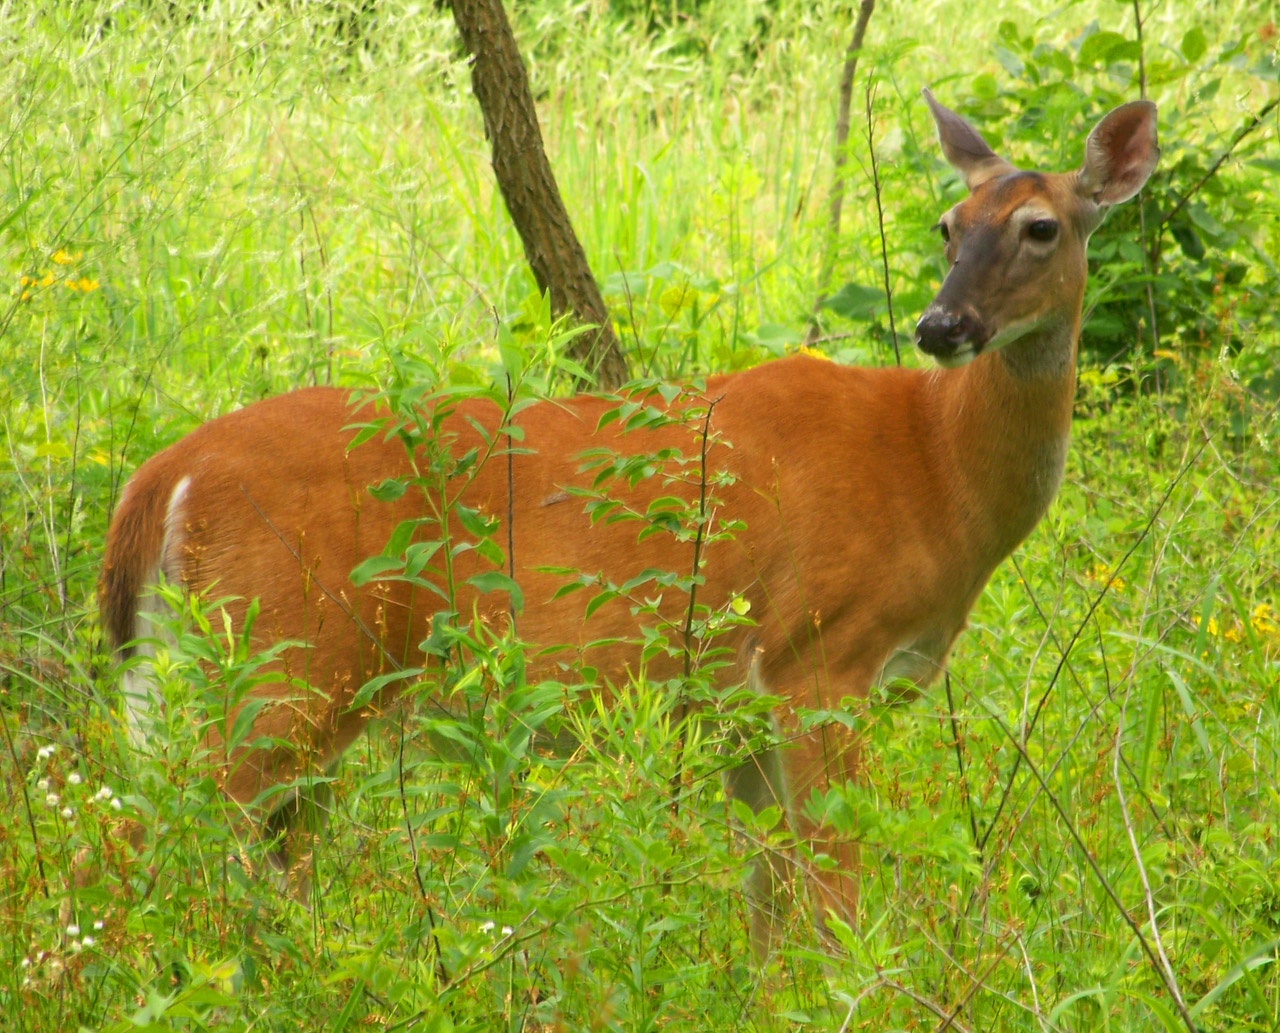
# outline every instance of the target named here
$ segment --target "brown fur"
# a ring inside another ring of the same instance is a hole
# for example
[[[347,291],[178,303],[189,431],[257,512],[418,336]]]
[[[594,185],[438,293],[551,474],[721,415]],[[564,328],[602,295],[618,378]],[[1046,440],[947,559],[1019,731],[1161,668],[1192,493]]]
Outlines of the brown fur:
[[[707,467],[735,479],[711,490],[718,518],[744,521],[746,529],[705,549],[699,602],[718,608],[738,594],[749,600],[756,626],[727,633],[741,660],[720,677],[729,684],[755,674],[786,703],[777,715],[783,741],[773,757],[744,758],[729,787],[754,806],[782,802],[797,835],[835,857],[837,871],[816,875],[817,902],[849,917],[855,900],[853,846],[805,818],[800,804],[811,793],[855,776],[858,744],[842,725],[801,732],[797,709],[836,706],[894,675],[925,685],[937,674],[992,569],[1031,531],[1053,497],[1062,471],[1074,392],[1074,356],[1085,276],[1085,244],[1102,204],[1128,196],[1081,195],[1080,176],[1104,189],[1117,178],[1108,170],[1027,177],[973,143],[978,134],[930,99],[948,156],[970,182],[971,196],[949,213],[951,273],[920,325],[949,313],[967,313],[964,341],[981,353],[958,369],[850,369],[808,357],[792,357],[705,381],[705,389],[674,404],[690,418],[626,434],[597,422],[618,401],[590,396],[535,404],[517,413],[525,455],[492,457],[446,495],[503,521],[495,540],[510,556],[526,603],[517,630],[534,647],[568,643],[608,681],[637,667],[637,619],[620,600],[583,619],[591,589],[554,598],[565,577],[538,572],[544,566],[569,567],[619,583],[650,567],[689,574],[694,545],[662,532],[637,541],[637,522],[593,523],[566,489],[591,483],[578,457],[587,449],[606,448],[627,456],[671,447],[692,460],[702,448],[700,409],[712,405]],[[341,390],[315,387],[258,403],[204,425],[142,466],[130,483],[109,532],[100,593],[106,623],[118,647],[133,637],[140,592],[156,570],[210,595],[239,597],[229,608],[238,622],[250,597],[261,600],[254,641],[305,640],[310,648],[286,650],[276,666],[314,691],[301,695],[283,679],[257,691],[285,702],[262,709],[253,736],[278,736],[298,746],[234,758],[226,774],[226,792],[246,806],[267,788],[329,763],[363,730],[368,710],[350,710],[352,696],[369,677],[399,665],[415,665],[438,597],[389,581],[355,589],[347,576],[362,560],[381,551],[397,523],[437,510],[441,501],[412,490],[394,504],[371,499],[367,487],[411,472],[401,443],[378,436],[352,449],[350,425],[373,414]],[[1142,181],[1154,163],[1154,109],[1130,104],[1108,117],[1106,159]],[[464,401],[443,421],[442,439],[456,456],[485,446],[473,424],[494,435],[500,412],[488,402]],[[698,497],[697,463],[643,480],[605,488],[637,511],[659,496]],[[755,944],[769,951],[776,872],[763,865],[756,876]],[[1061,221],[1061,236],[1052,248],[1029,245],[1018,220],[1030,204]],[[509,619],[505,594],[476,595],[463,587],[456,608],[502,627]],[[661,616],[679,628],[688,596],[671,588],[662,599]],[[164,539],[169,502],[183,477],[191,483]],[[679,659],[659,659],[647,668],[651,678],[679,674]],[[459,556],[457,583],[483,567],[473,551]],[[981,350],[1011,325],[1023,334],[997,351]],[[554,674],[564,653],[543,660],[534,676]]]

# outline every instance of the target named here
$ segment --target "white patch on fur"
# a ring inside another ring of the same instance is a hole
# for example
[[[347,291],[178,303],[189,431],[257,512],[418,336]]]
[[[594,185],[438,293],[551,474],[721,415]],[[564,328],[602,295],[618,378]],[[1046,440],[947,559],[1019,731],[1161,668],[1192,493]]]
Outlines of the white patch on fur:
[[[135,658],[121,678],[121,688],[130,735],[135,746],[141,748],[148,741],[148,731],[154,720],[160,705],[154,674],[154,660],[159,648],[167,648],[175,643],[170,628],[155,618],[169,610],[154,587],[162,577],[174,577],[177,572],[168,561],[170,549],[180,525],[183,504],[192,479],[188,476],[182,478],[175,487],[170,497],[164,520],[164,536],[155,566],[148,576],[138,600],[132,633],[136,643],[134,653]]]

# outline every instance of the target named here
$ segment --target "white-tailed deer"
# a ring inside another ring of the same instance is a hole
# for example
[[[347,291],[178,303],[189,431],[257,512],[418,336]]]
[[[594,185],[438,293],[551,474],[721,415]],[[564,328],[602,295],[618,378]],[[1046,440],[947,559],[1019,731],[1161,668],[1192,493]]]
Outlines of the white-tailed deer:
[[[1140,100],[1112,110],[1088,136],[1082,168],[1061,175],[1019,170],[995,155],[973,128],[926,93],[945,154],[970,193],[939,220],[949,273],[917,325],[917,342],[940,369],[852,369],[800,355],[710,380],[669,404],[674,420],[626,432],[603,417],[619,400],[593,396],[538,402],[518,411],[519,451],[471,464],[434,497],[418,479],[397,501],[376,501],[366,489],[392,478],[414,478],[403,442],[378,434],[353,445],[353,425],[375,418],[374,406],[333,388],[303,389],[210,421],[144,464],[128,483],[110,527],[100,588],[105,624],[122,658],[149,632],[150,586],[160,578],[228,598],[235,621],[258,599],[255,644],[293,643],[272,661],[281,678],[253,690],[266,699],[248,741],[270,738],[294,745],[234,755],[225,772],[225,791],[248,809],[270,789],[330,765],[364,728],[371,708],[349,705],[364,682],[397,664],[431,667],[421,648],[441,599],[402,580],[352,584],[352,569],[384,548],[402,521],[421,520],[420,539],[444,536],[431,515],[460,504],[502,522],[495,541],[524,593],[518,633],[534,647],[570,644],[604,681],[623,677],[638,664],[638,623],[680,622],[688,596],[674,591],[653,616],[637,617],[622,599],[585,614],[592,591],[557,595],[566,578],[544,568],[572,568],[619,585],[643,570],[692,571],[696,542],[688,535],[638,534],[636,523],[590,520],[577,489],[592,483],[581,458],[589,449],[652,455],[669,448],[731,475],[712,490],[718,517],[743,522],[734,537],[703,549],[698,600],[713,608],[745,596],[756,625],[724,632],[738,662],[718,674],[724,684],[754,679],[779,699],[776,748],[745,758],[729,779],[729,790],[756,809],[779,802],[795,834],[837,862],[812,878],[815,906],[849,916],[854,907],[855,847],[805,815],[807,796],[855,776],[858,742],[842,724],[802,728],[796,716],[903,678],[923,687],[940,672],[979,592],[995,568],[1032,530],[1059,488],[1068,441],[1089,237],[1106,208],[1138,193],[1158,160],[1155,105]],[[435,441],[459,456],[491,450],[501,413],[492,403],[470,399],[440,419]],[[670,495],[696,503],[702,475],[689,471],[617,482],[606,489],[637,512]],[[475,593],[464,580],[494,563],[474,551],[456,557],[457,610],[502,626],[512,618],[505,592]],[[768,953],[774,920],[772,898],[783,861],[759,865],[753,879],[753,937],[757,952]],[[125,688],[131,707],[146,693],[147,666],[137,665]],[[680,659],[659,657],[648,664],[651,677],[679,675]],[[542,672],[554,675],[563,651]],[[299,699],[298,678],[313,690]]]

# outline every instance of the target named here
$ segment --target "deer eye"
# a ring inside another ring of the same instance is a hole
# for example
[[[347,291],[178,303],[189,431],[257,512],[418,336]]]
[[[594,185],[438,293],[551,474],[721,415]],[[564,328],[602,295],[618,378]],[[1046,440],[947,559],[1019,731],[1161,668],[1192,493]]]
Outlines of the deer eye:
[[[941,238],[944,243],[950,243],[950,233],[948,228],[945,223],[940,222],[934,227],[939,231]]]
[[[1057,221],[1050,219],[1038,219],[1029,223],[1027,227],[1027,234],[1033,240],[1041,242],[1049,242],[1056,238],[1059,228]]]

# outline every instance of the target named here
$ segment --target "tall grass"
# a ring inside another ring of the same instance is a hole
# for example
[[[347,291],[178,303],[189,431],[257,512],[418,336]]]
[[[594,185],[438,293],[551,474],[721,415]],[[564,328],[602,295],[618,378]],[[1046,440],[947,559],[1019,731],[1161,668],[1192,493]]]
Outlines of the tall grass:
[[[1254,316],[1276,273],[1275,120],[1227,168],[1243,192],[1231,231],[1247,271],[1198,299],[1212,332],[1165,337],[1160,353],[1083,373],[1068,480],[1049,517],[986,590],[943,684],[909,707],[865,711],[867,774],[843,799],[864,847],[860,922],[828,942],[797,906],[778,964],[760,974],[749,963],[740,874],[768,825],[735,828],[716,778],[735,746],[726,729],[682,727],[670,690],[638,681],[610,701],[523,682],[519,643],[474,641],[466,720],[395,713],[353,751],[331,783],[334,817],[320,847],[310,908],[278,895],[254,848],[241,846],[197,742],[212,698],[257,662],[209,613],[220,682],[179,648],[164,679],[167,725],[146,752],[127,745],[95,615],[93,587],[108,515],[130,470],[204,419],[306,383],[382,384],[416,355],[459,382],[489,379],[500,323],[533,353],[554,335],[489,172],[487,145],[448,13],[414,1],[127,4],[100,2],[0,7],[0,88],[9,100],[0,141],[0,479],[0,656],[7,811],[0,823],[0,1012],[10,1029],[904,1029],[1185,1029],[1171,986],[1201,1029],[1275,1029],[1279,1021],[1280,605],[1277,589],[1274,322]],[[637,369],[668,377],[746,366],[799,344],[818,285],[837,73],[851,18],[838,4],[750,3],[677,8],[535,2],[514,11],[559,184]],[[1003,120],[1012,79],[1001,25],[1064,49],[1091,25],[1132,36],[1133,9],[1115,5],[952,7],[923,0],[876,11],[861,68],[878,82],[873,111],[899,326],[910,323],[941,271],[929,226],[957,194],[934,150],[918,87],[988,105],[990,138],[1027,166],[1076,162],[1087,120],[1065,112],[1055,130]],[[1260,4],[1217,5],[1204,60],[1185,60],[1197,7],[1181,2],[1143,11],[1147,59],[1191,68],[1154,86],[1174,191],[1190,189],[1228,131],[1274,92],[1274,42]],[[879,237],[861,127],[856,130],[840,279],[879,283]],[[829,318],[822,347],[846,361],[891,362],[883,312],[862,323]],[[1088,300],[1103,301],[1137,231],[1123,222],[1099,231],[1108,262]],[[578,733],[573,757],[545,756],[530,728]],[[112,835],[122,816],[147,826],[141,857]],[[1243,57],[1209,59],[1239,38]],[[1111,65],[1090,82],[1117,89]]]

